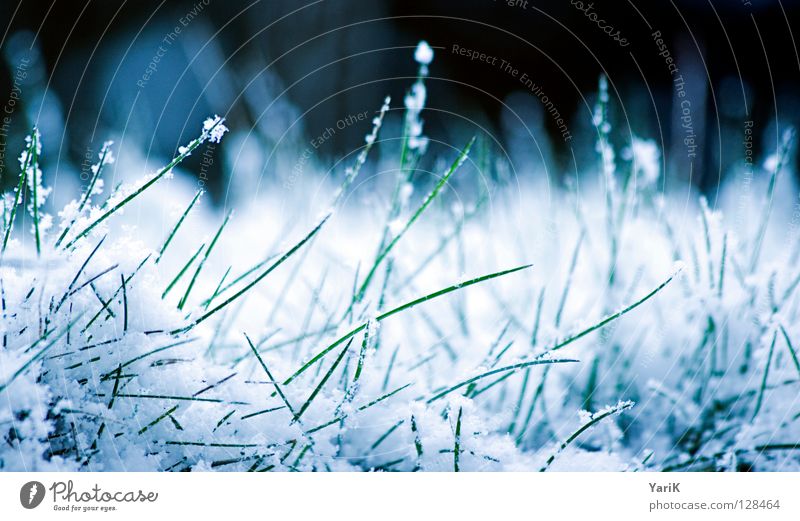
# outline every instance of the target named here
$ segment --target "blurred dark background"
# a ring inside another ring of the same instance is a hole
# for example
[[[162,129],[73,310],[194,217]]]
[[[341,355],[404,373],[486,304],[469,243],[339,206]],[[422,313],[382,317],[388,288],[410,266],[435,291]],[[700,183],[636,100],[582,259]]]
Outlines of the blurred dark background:
[[[470,119],[506,140],[510,124],[503,102],[531,121],[531,129],[550,136],[554,170],[569,171],[572,149],[591,139],[591,107],[601,71],[610,77],[613,122],[618,127],[664,144],[671,175],[687,177],[706,191],[717,185],[722,172],[742,155],[744,120],[754,120],[756,155],[775,148],[776,124],[800,124],[797,99],[800,64],[792,30],[797,25],[800,2],[792,0],[601,0],[583,3],[584,12],[575,1],[435,0],[323,0],[316,2],[273,0],[135,1],[7,1],[0,8],[4,64],[0,69],[0,101],[12,100],[15,89],[22,93],[12,112],[3,177],[5,187],[18,172],[15,159],[23,134],[37,120],[60,168],[78,170],[87,150],[95,150],[108,133],[126,130],[148,154],[167,156],[196,133],[199,122],[210,113],[226,114],[232,129],[254,129],[267,148],[289,139],[308,140],[347,115],[378,108],[385,93],[393,96],[393,108],[402,108],[402,97],[416,73],[412,48],[423,38],[437,51],[430,72],[426,133],[440,140],[457,142],[458,127]],[[659,30],[684,79],[698,144],[697,159],[690,161],[686,156],[673,80],[651,34]],[[517,78],[494,66],[452,53],[453,44],[505,60],[540,86],[567,122],[574,139],[564,142],[555,121]],[[359,145],[367,128],[355,125],[337,133],[321,152],[334,157]],[[590,2],[595,13],[630,43],[624,47],[608,36],[585,10]],[[31,59],[24,80],[17,77],[23,57]],[[160,53],[158,66],[147,76],[148,64]],[[168,36],[178,25],[182,32]]]

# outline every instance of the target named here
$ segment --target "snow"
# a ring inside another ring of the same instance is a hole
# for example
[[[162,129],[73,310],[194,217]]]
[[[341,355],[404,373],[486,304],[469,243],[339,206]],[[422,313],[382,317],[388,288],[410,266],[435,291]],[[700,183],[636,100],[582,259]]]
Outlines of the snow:
[[[639,137],[633,136],[631,146],[625,149],[624,159],[632,161],[637,175],[637,180],[642,184],[642,188],[655,185],[659,179],[660,173],[660,153],[655,140],[640,139]]]
[[[428,65],[432,62],[434,53],[432,49],[427,42],[423,40],[424,41],[420,41],[415,51],[414,58],[416,62],[422,65]]]
[[[377,204],[342,204],[333,214],[329,201],[342,184],[315,158],[291,190],[277,183],[258,193],[246,186],[225,202],[238,210],[200,270],[188,257],[217,230],[224,214],[201,199],[157,264],[154,256],[198,187],[178,166],[168,188],[156,185],[66,251],[46,242],[40,258],[33,252],[28,229],[18,225],[0,266],[1,319],[0,378],[1,470],[305,470],[454,470],[455,416],[461,411],[459,468],[465,471],[586,471],[659,470],[705,458],[717,469],[799,470],[798,451],[762,450],[767,445],[800,440],[797,370],[780,327],[796,347],[800,342],[800,292],[791,288],[799,273],[781,223],[790,222],[797,188],[787,174],[776,192],[760,263],[748,269],[759,220],[735,221],[741,194],[734,182],[724,185],[713,208],[689,187],[656,194],[660,153],[651,141],[635,138],[626,160],[635,162],[644,182],[636,185],[637,209],[618,224],[619,255],[612,259],[604,189],[617,172],[601,161],[581,176],[580,211],[576,212],[575,193],[553,189],[528,178],[511,189],[494,187],[490,203],[476,210],[475,193],[456,184],[409,229],[377,270],[362,300],[353,297],[374,262],[383,233],[398,234],[408,217],[396,217],[385,231],[386,207]],[[395,170],[400,153],[386,148],[374,162],[358,156],[365,173],[344,195],[357,199],[356,187],[388,199],[394,189],[373,173],[389,163]],[[260,275],[318,224],[321,231],[243,296],[191,329],[186,327]],[[534,267],[444,294],[378,321],[383,313],[458,282],[527,264]],[[552,346],[641,299],[678,272],[682,273],[646,302],[597,331],[553,351]],[[103,214],[99,200],[80,213],[74,200],[57,214],[62,227],[76,219],[81,229]],[[435,401],[430,397],[477,375],[525,361],[579,360],[537,365],[479,379]],[[406,98],[408,128],[422,137],[423,84]],[[228,130],[217,116],[204,121],[200,141],[219,142]],[[427,193],[426,180],[398,185],[398,204],[405,207],[415,190]],[[747,215],[762,216],[763,187],[753,184],[754,197],[743,202]],[[122,200],[153,176],[124,185],[105,206]],[[139,162],[116,149],[117,170],[136,171]],[[390,101],[386,98],[366,143],[375,142]],[[301,365],[336,342],[334,349],[298,375]],[[352,343],[324,386],[316,389],[352,337]],[[275,381],[268,377],[243,336],[250,337]],[[768,363],[770,369],[757,416],[753,410]],[[474,182],[479,174],[465,163],[458,179]],[[196,272],[195,284],[183,311],[176,307]],[[277,389],[296,412],[316,393],[298,422]],[[571,270],[574,247],[583,234],[586,239]],[[539,296],[544,294],[535,341],[533,335]],[[185,274],[165,298],[165,289],[186,266]],[[225,138],[218,152],[237,154]],[[607,277],[611,260],[616,268],[613,283]],[[574,442],[562,445],[591,422]]]
[[[207,118],[204,122],[203,129],[208,135],[208,139],[213,143],[220,143],[224,134],[228,132],[228,128],[223,124],[225,119],[216,115],[212,118]]]

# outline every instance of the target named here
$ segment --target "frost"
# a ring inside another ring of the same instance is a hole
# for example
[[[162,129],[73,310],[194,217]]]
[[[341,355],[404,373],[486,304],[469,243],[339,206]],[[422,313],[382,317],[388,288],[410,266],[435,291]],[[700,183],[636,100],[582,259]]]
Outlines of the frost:
[[[426,89],[423,82],[419,81],[413,85],[411,91],[405,96],[406,116],[406,126],[408,134],[408,145],[411,150],[417,150],[421,154],[425,152],[428,142],[428,138],[423,135],[423,123],[419,116],[425,105],[426,95]]]
[[[420,41],[415,51],[414,58],[417,63],[424,65],[429,65],[433,59],[434,52],[427,42],[423,40],[424,41]]]
[[[392,236],[396,236],[401,233],[405,226],[405,222],[402,218],[397,218],[390,221],[388,227],[390,232]]]
[[[634,166],[634,170],[644,187],[655,185],[659,178],[660,172],[660,152],[654,140],[646,140],[634,136],[630,147],[626,149],[625,159],[632,161]]]
[[[216,115],[212,118],[208,118],[204,121],[203,128],[204,132],[208,134],[208,139],[213,143],[220,143],[225,133],[228,132],[228,128],[223,124],[225,119]]]
[[[405,96],[405,107],[411,111],[419,112],[424,108],[426,99],[426,89],[423,83],[415,83],[412,87],[410,92]],[[414,130],[421,131],[421,124],[418,122],[414,122],[420,125],[420,127]]]
[[[399,198],[402,206],[405,207],[407,206],[414,191],[414,187],[412,183],[404,183],[400,190]]]
[[[365,143],[368,145],[372,145],[376,139],[386,113],[390,107],[391,98],[388,95],[384,100],[384,102],[379,112],[379,115],[373,118],[372,122],[373,126],[372,132],[365,137]],[[359,158],[362,163],[366,158],[366,154],[364,150],[363,152],[365,155],[363,159]]]

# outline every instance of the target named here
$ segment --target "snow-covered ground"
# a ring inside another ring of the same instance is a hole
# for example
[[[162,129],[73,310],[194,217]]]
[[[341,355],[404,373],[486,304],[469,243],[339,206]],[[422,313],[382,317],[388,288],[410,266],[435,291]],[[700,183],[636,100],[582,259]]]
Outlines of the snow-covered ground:
[[[3,344],[0,350],[0,467],[4,470],[669,470],[800,470],[800,395],[799,242],[795,186],[785,165],[792,137],[750,177],[733,171],[712,210],[690,187],[662,188],[660,150],[642,138],[616,153],[598,131],[598,167],[568,185],[514,178],[505,184],[492,181],[505,165],[460,142],[432,171],[407,179],[428,145],[422,126],[426,93],[421,79],[405,99],[405,140],[379,133],[384,111],[378,111],[367,145],[405,147],[405,153],[352,157],[328,176],[317,159],[260,186],[238,186],[222,211],[197,194],[197,182],[176,167],[128,183],[112,195],[99,184],[82,209],[79,196],[47,228],[39,215],[40,254],[36,250],[36,214],[47,195],[33,155],[22,160],[39,204],[20,207],[0,268]],[[210,117],[197,140],[178,152],[198,154],[212,144],[228,154],[228,163],[245,160],[233,144],[243,134]],[[110,147],[99,175],[131,179],[141,163],[135,152]],[[423,79],[433,55],[423,45],[416,53]],[[602,92],[596,125],[606,129]],[[6,224],[15,200],[6,197]]]

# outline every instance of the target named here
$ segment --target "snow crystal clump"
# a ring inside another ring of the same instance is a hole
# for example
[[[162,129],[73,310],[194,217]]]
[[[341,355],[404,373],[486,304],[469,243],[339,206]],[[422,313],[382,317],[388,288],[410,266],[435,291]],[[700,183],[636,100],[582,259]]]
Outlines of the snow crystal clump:
[[[415,51],[414,58],[417,63],[424,65],[429,65],[433,59],[434,51],[425,40],[419,42],[417,47]]]

